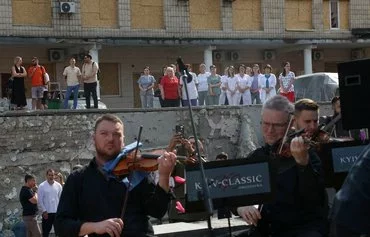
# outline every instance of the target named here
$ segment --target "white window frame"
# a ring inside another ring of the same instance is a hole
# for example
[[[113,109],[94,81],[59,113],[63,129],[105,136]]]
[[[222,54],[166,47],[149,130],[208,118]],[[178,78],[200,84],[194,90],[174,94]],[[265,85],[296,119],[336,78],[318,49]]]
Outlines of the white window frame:
[[[340,28],[340,0],[329,0],[329,17],[330,29],[335,30],[339,30]],[[332,4],[335,3],[336,3],[337,11],[337,27],[332,27]]]

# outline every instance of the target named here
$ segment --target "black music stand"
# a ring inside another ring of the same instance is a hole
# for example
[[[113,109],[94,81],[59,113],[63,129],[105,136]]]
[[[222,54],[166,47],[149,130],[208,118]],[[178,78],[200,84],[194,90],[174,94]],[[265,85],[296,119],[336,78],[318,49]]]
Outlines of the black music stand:
[[[208,179],[208,186],[210,191],[210,195],[215,209],[226,207],[234,207],[259,204],[273,200],[276,188],[274,180],[276,175],[271,162],[267,156],[257,160],[253,159],[239,159],[205,162],[204,165],[205,173]],[[186,202],[185,205],[186,212],[200,212],[205,211],[203,202],[202,183],[200,175],[197,166],[186,166],[185,171],[186,184],[185,191]]]
[[[348,172],[357,159],[360,154],[367,144],[369,144],[369,140],[362,141],[360,140],[354,140],[350,141],[340,141],[321,144],[320,148],[317,152],[321,160],[324,173],[325,186],[328,188],[333,188],[337,191],[340,189],[344,181],[347,176]]]

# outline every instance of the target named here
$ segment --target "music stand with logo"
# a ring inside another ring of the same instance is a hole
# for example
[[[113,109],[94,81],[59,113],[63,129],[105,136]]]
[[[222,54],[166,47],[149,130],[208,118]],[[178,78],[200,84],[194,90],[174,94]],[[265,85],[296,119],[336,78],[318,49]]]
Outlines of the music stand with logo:
[[[259,204],[273,200],[276,188],[274,182],[275,176],[270,159],[267,156],[258,160],[252,159],[238,159],[217,161],[205,162],[204,167],[211,198],[215,209],[227,207],[234,207]],[[186,166],[185,171],[185,176],[186,182],[185,193],[186,201],[185,205],[186,212],[201,212],[205,210],[203,198],[201,175],[197,166]]]
[[[333,142],[321,144],[318,154],[321,160],[324,173],[325,187],[332,187],[339,191],[350,169],[356,161],[361,153],[369,142],[369,140],[362,141],[358,140],[354,140],[352,141],[343,141]]]

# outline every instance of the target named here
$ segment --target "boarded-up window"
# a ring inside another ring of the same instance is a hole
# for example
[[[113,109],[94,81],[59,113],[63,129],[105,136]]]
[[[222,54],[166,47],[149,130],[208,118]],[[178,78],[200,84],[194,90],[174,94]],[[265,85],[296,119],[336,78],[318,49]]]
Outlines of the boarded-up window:
[[[52,26],[52,17],[51,0],[12,0],[12,9],[13,25],[20,25],[41,26]]]
[[[100,77],[101,95],[120,95],[119,73],[118,64],[116,63],[99,63],[99,67],[101,72]]]
[[[286,29],[312,29],[312,0],[286,0],[285,3],[285,19]]]
[[[232,14],[233,24],[233,29],[236,30],[259,30],[262,28],[261,11],[261,0],[239,0],[234,2],[233,2],[232,6],[233,10],[233,16]]]
[[[131,0],[131,27],[134,29],[163,29],[164,27],[163,4],[163,0]]]
[[[190,22],[192,30],[221,30],[221,10],[220,1],[208,0],[189,0],[190,16]]]
[[[81,0],[81,23],[83,27],[97,27],[114,28],[118,28],[118,1],[114,0]]]

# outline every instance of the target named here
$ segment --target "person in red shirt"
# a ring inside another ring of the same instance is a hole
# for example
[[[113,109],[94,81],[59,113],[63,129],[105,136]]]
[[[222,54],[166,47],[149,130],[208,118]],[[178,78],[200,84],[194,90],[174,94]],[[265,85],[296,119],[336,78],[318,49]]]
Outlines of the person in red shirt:
[[[32,108],[33,110],[38,109],[43,109],[43,107],[41,103],[41,101],[44,95],[45,86],[44,81],[44,76],[46,72],[45,68],[43,66],[39,65],[39,61],[37,57],[33,57],[32,62],[32,66],[29,67],[27,71],[28,75],[28,76],[31,80],[32,89]]]
[[[174,69],[171,67],[167,67],[165,76],[162,78],[159,87],[161,91],[161,95],[163,102],[163,107],[179,107],[180,105],[180,94],[179,79],[175,76]]]

